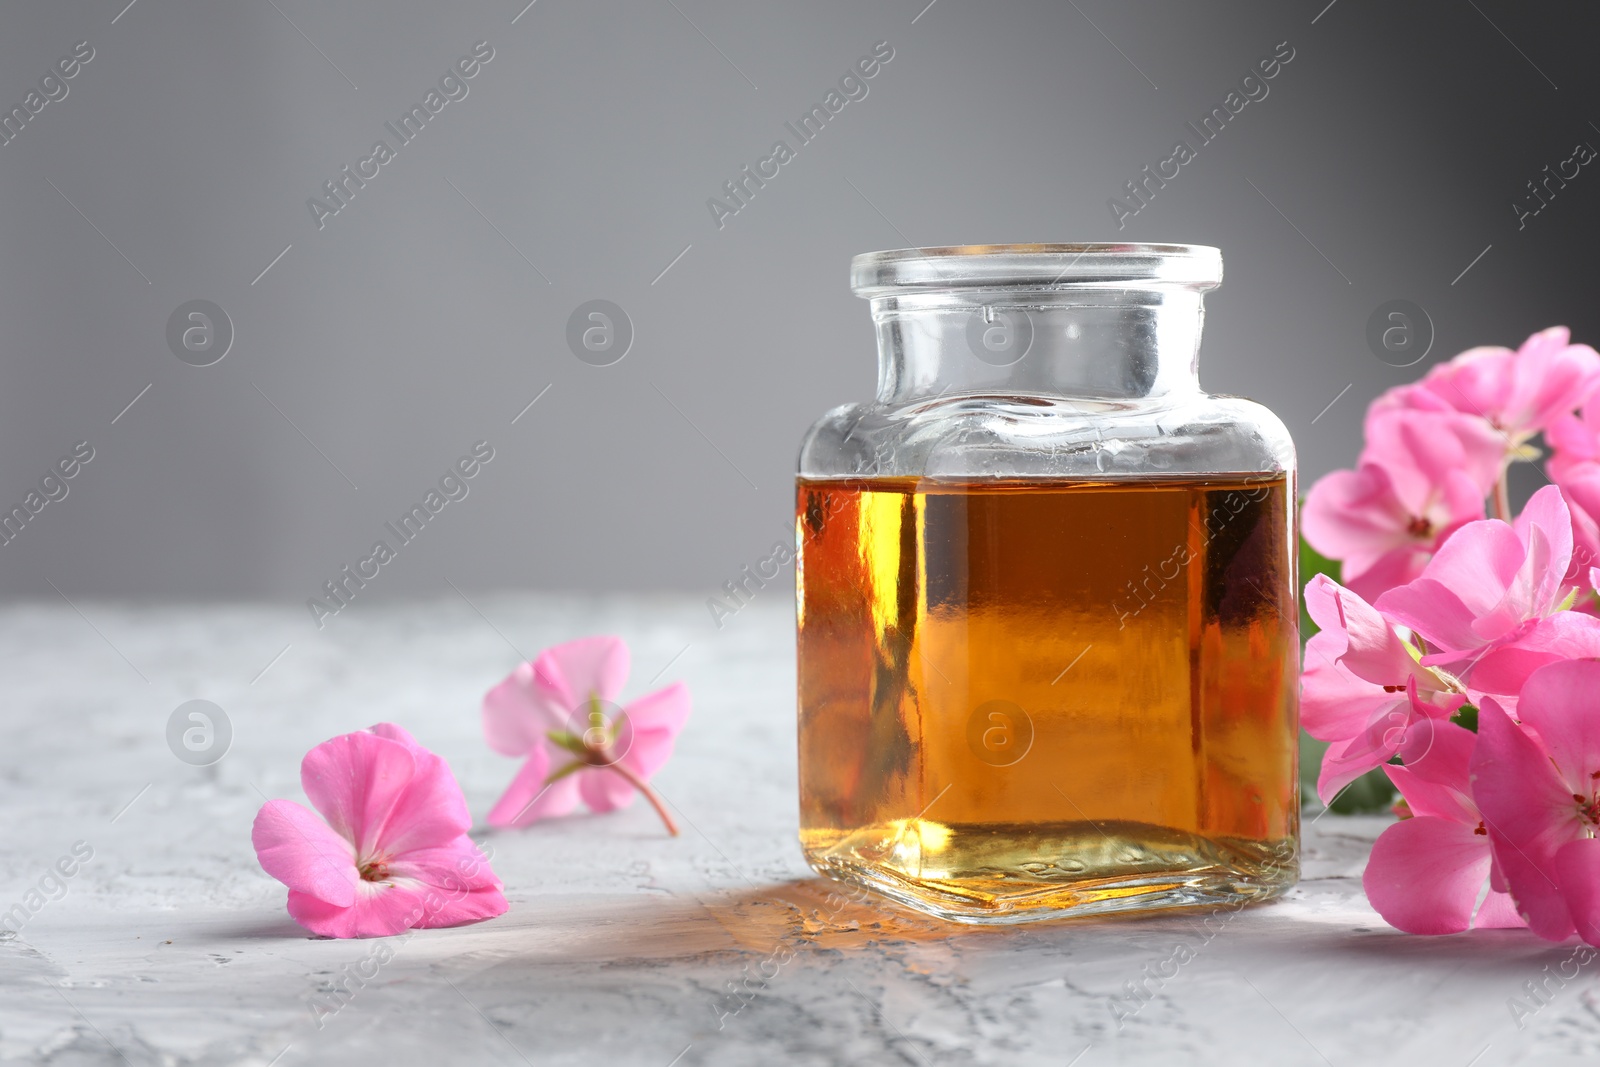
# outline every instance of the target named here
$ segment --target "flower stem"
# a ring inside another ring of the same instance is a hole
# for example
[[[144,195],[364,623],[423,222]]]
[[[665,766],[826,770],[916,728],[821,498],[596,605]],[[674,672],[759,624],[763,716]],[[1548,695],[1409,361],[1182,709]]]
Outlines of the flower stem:
[[[1511,522],[1511,510],[1509,498],[1508,467],[1503,467],[1494,487],[1494,505],[1496,517],[1502,521]]]
[[[670,835],[675,837],[679,835],[678,829],[656,793],[645,781],[618,761],[604,765],[622,776],[650,803],[663,822]]]

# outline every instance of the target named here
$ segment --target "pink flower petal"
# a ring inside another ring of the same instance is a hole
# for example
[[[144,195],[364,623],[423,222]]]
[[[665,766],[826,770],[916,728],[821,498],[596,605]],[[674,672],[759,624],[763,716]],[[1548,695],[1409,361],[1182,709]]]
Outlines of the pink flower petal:
[[[576,773],[580,794],[586,806],[595,813],[603,813],[624,808],[630,805],[637,794],[636,788],[620,774],[611,770],[596,768]]]
[[[396,880],[410,879],[456,894],[485,889],[501,889],[501,883],[490,868],[488,859],[472,839],[464,835],[448,846],[412,851],[387,864],[388,873]]]
[[[1507,893],[1491,889],[1484,899],[1474,919],[1473,925],[1475,929],[1498,929],[1527,927],[1527,923],[1517,911],[1513,898]]]
[[[1318,575],[1307,586],[1305,593],[1308,610],[1317,609],[1312,617],[1324,631],[1341,630],[1345,633],[1345,649],[1339,656],[1339,663],[1358,678],[1377,686],[1403,684],[1416,670],[1414,662],[1390,623],[1363,599],[1347,590],[1341,589],[1324,575]]]
[[[636,699],[625,708],[615,745],[619,763],[646,781],[667,762],[672,752],[675,736],[684,726],[690,713],[690,699],[687,687],[680,682]],[[590,810],[599,813],[615,810],[629,805],[638,791],[625,777],[613,771],[597,769],[578,773],[580,795]]]
[[[1534,672],[1553,663],[1569,660],[1600,658],[1600,618],[1573,611],[1559,611],[1519,631],[1512,640],[1480,655],[1465,674],[1467,686],[1474,692],[1502,697],[1501,704],[1510,707],[1528,679]]]
[[[675,735],[682,729],[690,713],[690,700],[687,687],[680,682],[641,697],[626,706],[614,747],[619,756],[617,761],[645,781],[664,765],[671,754]],[[589,810],[599,813],[620,809],[631,804],[638,791],[622,774],[602,768],[578,773],[580,794]]]
[[[1558,325],[1530,336],[1517,353],[1517,387],[1507,406],[1509,424],[1520,426],[1527,432],[1542,429],[1557,418],[1584,404],[1593,393],[1600,373],[1600,355],[1587,345],[1571,345],[1569,329]]]
[[[1600,357],[1587,345],[1571,345],[1566,327],[1553,327],[1530,336],[1516,352],[1499,346],[1471,349],[1432,369],[1419,385],[1457,409],[1492,421],[1516,441],[1524,440],[1584,403],[1595,389],[1596,376],[1600,373]],[[1387,402],[1385,406],[1429,407],[1418,403],[1416,391],[1404,392],[1399,400]]]
[[[673,732],[665,730],[640,730],[634,732],[630,748],[620,761],[640,777],[648,781],[667,763],[674,749],[675,737]]]
[[[482,720],[489,747],[500,754],[511,756],[524,756],[543,745],[548,731],[567,728],[566,697],[551,701],[535,683],[534,664],[526,662],[517,666],[509,675],[486,694],[482,704]]]
[[[575,713],[580,713],[592,694],[611,704],[617,701],[627,680],[630,666],[629,650],[625,642],[614,636],[599,636],[574,640],[545,650],[534,661],[535,685],[542,685],[553,700],[557,701],[564,721]]]
[[[1387,633],[1376,633],[1371,626],[1375,613],[1362,600],[1323,575],[1316,575],[1304,590],[1306,609],[1320,629],[1308,642],[1303,659],[1301,723],[1313,737],[1328,741],[1348,740],[1365,732],[1375,717],[1402,699],[1381,686],[1404,683],[1413,670],[1408,655],[1379,618]],[[1350,669],[1351,661],[1382,680],[1359,677]],[[1395,652],[1407,662],[1397,668]],[[1357,637],[1365,640],[1367,648],[1356,644]],[[1353,616],[1355,632],[1347,630]],[[1372,652],[1372,645],[1388,651]],[[1396,646],[1386,645],[1392,637]]]
[[[1527,550],[1510,525],[1494,520],[1482,520],[1462,526],[1442,545],[1417,580],[1382,595],[1374,607],[1395,622],[1415,630],[1436,647],[1451,651],[1477,648],[1485,640],[1471,628],[1474,620],[1494,610],[1524,562]]]
[[[1384,411],[1399,410],[1411,410],[1447,412],[1458,410],[1457,406],[1446,401],[1423,382],[1414,382],[1390,388],[1373,401],[1368,410],[1367,419],[1372,419]]]
[[[397,742],[403,745],[415,755],[419,753],[430,754],[408,731],[394,723],[382,722],[368,728],[368,732],[376,736]]]
[[[1496,481],[1506,450],[1506,440],[1481,417],[1466,414],[1410,410],[1372,413],[1365,424],[1366,444],[1359,462],[1380,465],[1390,476],[1396,497],[1410,515],[1433,517],[1441,487],[1454,475],[1465,474],[1475,489],[1474,496],[1480,503]]]
[[[1592,398],[1584,407],[1582,415],[1565,414],[1552,421],[1545,431],[1546,442],[1554,452],[1546,464],[1546,474],[1559,483],[1564,480],[1573,466],[1600,460],[1600,436],[1594,427],[1600,427],[1600,407]]]
[[[1460,706],[1464,698],[1458,695],[1432,694],[1432,703],[1419,699],[1416,678],[1411,678],[1401,694],[1385,693],[1376,687],[1369,687],[1383,697],[1382,703],[1361,706],[1371,708],[1370,719],[1358,733],[1340,738],[1334,738],[1325,752],[1318,781],[1318,796],[1329,804],[1340,790],[1361,775],[1384,764],[1397,753],[1417,723],[1446,718]]]
[[[1548,870],[1558,847],[1579,834],[1571,794],[1535,740],[1513,722],[1493,698],[1486,698],[1480,707],[1478,741],[1472,761],[1473,795],[1485,822],[1502,877],[1534,933],[1549,940],[1563,940],[1574,931],[1565,899]],[[1549,666],[1530,679],[1530,686],[1546,672],[1565,665]],[[1527,697],[1519,703],[1519,714],[1527,714]]]
[[[1470,766],[1477,735],[1449,721],[1425,718],[1411,724],[1399,751],[1403,766],[1385,766],[1384,771],[1401,792],[1414,815],[1445,818],[1476,829],[1481,817],[1471,798]]]
[[[1334,471],[1312,485],[1302,511],[1302,528],[1308,543],[1328,557],[1341,561],[1344,585],[1369,601],[1417,577],[1434,549],[1459,526],[1483,517],[1484,497],[1504,450],[1500,437],[1477,420],[1456,414],[1438,415],[1403,410],[1374,416],[1371,421],[1382,430],[1394,430],[1395,447],[1369,447],[1356,471]],[[1470,452],[1462,442],[1462,433],[1473,440]],[[1426,425],[1402,427],[1418,420]],[[1430,454],[1412,454],[1418,448]]]
[[[1405,706],[1404,700],[1395,702],[1390,711],[1376,718],[1366,731],[1355,737],[1331,743],[1324,753],[1317,785],[1318,796],[1326,804],[1330,804],[1340,791],[1360,776],[1384,764],[1393,755],[1406,728],[1408,718],[1400,709]]]
[[[1600,839],[1584,838],[1566,843],[1556,854],[1553,867],[1556,879],[1561,886],[1572,920],[1580,937],[1591,945],[1600,946]]]
[[[1546,940],[1560,942],[1571,936],[1575,928],[1566,902],[1549,869],[1553,866],[1553,859],[1537,860],[1513,844],[1499,842],[1491,830],[1491,840],[1497,865],[1513,899],[1520,917],[1535,934]]]
[[[287,903],[288,912],[295,921],[313,933],[325,937],[342,939],[380,937],[402,933],[416,925],[421,915],[422,894],[419,886],[360,882],[355,902],[348,906],[338,906],[302,892],[290,890]]]
[[[1580,469],[1592,467],[1595,462],[1600,460],[1600,400],[1592,394],[1579,415],[1565,413],[1551,421],[1545,432],[1546,441],[1553,453],[1546,462],[1546,473],[1565,488],[1579,475]],[[1590,515],[1600,514],[1591,509]]]
[[[1399,751],[1404,765],[1383,768],[1401,792],[1414,818],[1408,822],[1434,821],[1425,829],[1398,831],[1385,846],[1387,861],[1369,875],[1385,899],[1384,907],[1412,925],[1434,926],[1417,932],[1449,932],[1459,928],[1475,903],[1486,873],[1493,878],[1492,846],[1471,796],[1470,767],[1477,737],[1465,728],[1432,718],[1414,721]],[[1525,926],[1509,895],[1491,888],[1470,924],[1477,929]],[[1407,904],[1398,900],[1406,891],[1402,882],[1407,877],[1415,877],[1421,897]],[[1445,871],[1443,885],[1433,882],[1440,867]],[[1456,831],[1446,831],[1434,823],[1455,824]],[[1436,869],[1433,873],[1412,868],[1431,864]],[[1423,847],[1412,856],[1409,850],[1420,840]],[[1431,917],[1417,913],[1434,911]]]
[[[647,780],[665,765],[672,752],[675,737],[684,728],[691,711],[691,702],[687,685],[679,682],[636,699],[626,707],[624,728],[628,737],[619,736],[617,748],[624,753],[622,760],[634,773]]]
[[[654,731],[664,731],[674,736],[683,729],[691,712],[691,700],[687,685],[681,681],[640,697],[629,703],[624,709],[629,723],[636,729]]]
[[[358,855],[370,855],[389,812],[409,785],[416,770],[416,758],[405,744],[362,731],[333,738],[311,749],[302,761],[301,778],[305,793],[335,832],[354,843]]]
[[[1327,650],[1332,658],[1342,656],[1346,647],[1344,614],[1339,598],[1342,587],[1327,576],[1319,573],[1306,583],[1304,590],[1304,602],[1306,610],[1318,627],[1318,636],[1325,634],[1337,634],[1337,643],[1329,645]]]
[[[581,638],[543,651],[533,662],[522,664],[484,696],[482,711],[484,728],[491,749],[506,755],[521,756],[543,743],[549,730],[575,730],[587,710],[587,702],[594,696],[613,705],[626,682],[629,670],[629,653],[626,644],[616,636]]]
[[[1587,577],[1589,569],[1600,563],[1600,463],[1587,462],[1570,466],[1558,480],[1572,520],[1573,550],[1572,562],[1565,577],[1568,583],[1581,585]]]
[[[310,750],[302,764],[302,784],[308,796],[336,832],[353,840],[358,859],[366,860],[445,843],[469,830],[472,820],[457,783],[442,758],[417,745],[413,739],[395,740],[366,731],[339,736]]]
[[[430,928],[458,925],[501,915],[508,909],[504,896],[497,887],[455,893],[411,879],[395,879],[384,883],[361,882],[356,902],[352,906],[341,908],[297,891],[290,891],[287,909],[295,920],[314,933],[333,938],[363,938],[389,936],[414,928]]]
[[[1385,830],[1375,843],[1362,880],[1369,900],[1383,918],[1397,929],[1413,934],[1450,934],[1470,928],[1479,893],[1487,877],[1491,862],[1488,840],[1461,823],[1430,815],[1403,820]]]
[[[551,771],[549,747],[542,744],[532,752],[487,816],[488,825],[502,828],[526,826],[542,818],[566,815],[575,808],[578,799],[577,784],[572,774],[546,786],[545,781]]]
[[[1503,346],[1480,346],[1466,351],[1431,369],[1420,385],[1459,411],[1488,419],[1496,415],[1511,391],[1512,363],[1516,354]]]
[[[1559,488],[1550,484],[1535,492],[1514,522],[1513,527],[1519,536],[1529,547],[1529,559],[1544,555],[1529,577],[1528,614],[1548,615],[1556,609],[1570,587],[1564,582],[1573,550],[1573,527],[1569,508]],[[1541,548],[1535,552],[1535,534],[1540,535]]]
[[[464,836],[472,825],[472,818],[463,794],[445,759],[430,751],[420,748],[416,754],[417,770],[412,782],[392,811],[383,832],[382,847],[384,854],[392,857],[420,849],[434,847]]]
[[[453,895],[441,892],[442,903],[436,905],[434,897],[425,897],[423,918],[415,925],[421,928],[444,928],[477,922],[504,914],[508,909],[508,903],[501,888],[496,886],[474,889],[468,893]]]
[[[1352,554],[1342,561],[1341,578],[1345,586],[1371,603],[1390,589],[1407,584],[1420,575],[1431,556],[1431,545],[1414,540],[1401,547],[1372,557]]]
[[[1356,677],[1336,664],[1337,652],[1329,654],[1329,645],[1339,646],[1344,643],[1336,631],[1324,630],[1313,636],[1307,644],[1302,677],[1301,723],[1310,735],[1326,742],[1345,740],[1363,733],[1374,718],[1398,703],[1398,697]]]
[[[1600,771],[1600,663],[1593,660],[1576,660],[1553,664],[1534,673],[1522,688],[1517,712],[1523,726],[1538,738],[1544,753],[1554,764],[1566,802],[1567,818],[1574,818],[1571,800],[1573,794],[1591,795],[1597,786],[1591,774]]]
[[[1302,531],[1308,543],[1328,558],[1346,560],[1361,552],[1372,559],[1392,550],[1413,544],[1416,540],[1404,531],[1409,518],[1393,491],[1391,480],[1383,468],[1368,465],[1356,470],[1336,470],[1316,481],[1308,491],[1302,514]]]
[[[1554,610],[1554,604],[1543,595],[1553,558],[1552,548],[1542,528],[1534,527],[1528,531],[1525,539],[1526,553],[1520,566],[1509,582],[1500,600],[1490,609],[1471,621],[1470,626],[1473,634],[1481,643],[1491,643],[1508,636],[1532,616],[1542,615]],[[1559,583],[1560,572],[1555,577]]]
[[[287,800],[270,800],[260,809],[253,823],[252,841],[261,865],[266,872],[293,890],[309,894],[337,906],[347,907],[354,903],[358,878],[352,845],[303,806]]]

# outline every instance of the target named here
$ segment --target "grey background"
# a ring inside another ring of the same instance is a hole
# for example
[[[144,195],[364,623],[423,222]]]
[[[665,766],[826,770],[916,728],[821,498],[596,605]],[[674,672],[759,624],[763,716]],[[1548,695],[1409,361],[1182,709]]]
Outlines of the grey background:
[[[1543,168],[1600,139],[1593,5],[1478,3],[979,3],[963,0],[812,4],[483,0],[439,4],[66,0],[9,5],[0,16],[0,102],[10,108],[80,39],[97,55],[0,155],[0,499],[8,508],[81,439],[96,458],[0,555],[0,596],[32,598],[258,598],[298,605],[358,557],[479,438],[497,457],[360,596],[371,600],[501,588],[703,590],[708,596],[786,534],[795,448],[807,425],[830,406],[870,395],[875,361],[867,309],[846,287],[852,253],[914,244],[1109,239],[1212,243],[1224,249],[1228,282],[1210,298],[1201,377],[1212,391],[1244,393],[1276,409],[1298,438],[1304,481],[1353,461],[1366,401],[1473,343],[1513,343],[1552,322],[1600,339],[1591,240],[1600,209],[1600,164],[1589,167],[1519,233],[1510,204]],[[720,230],[705,206],[879,41],[896,50],[870,87]],[[1297,52],[1270,87],[1119,233],[1106,205],[1283,40]],[[495,59],[321,231],[305,206],[480,39]],[[1363,338],[1368,314],[1393,297],[1423,304],[1439,335],[1425,365],[1401,371],[1374,359]],[[629,356],[609,368],[582,364],[564,342],[572,309],[596,297],[622,305],[637,331]],[[209,368],[180,363],[164,341],[168,315],[194,298],[222,305],[237,331],[231,352]]]

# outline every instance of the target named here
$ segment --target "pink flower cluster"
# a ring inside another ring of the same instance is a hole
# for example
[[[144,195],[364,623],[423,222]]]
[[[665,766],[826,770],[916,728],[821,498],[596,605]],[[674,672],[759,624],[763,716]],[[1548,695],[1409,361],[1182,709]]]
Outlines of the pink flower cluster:
[[[301,784],[316,813],[288,800],[269,800],[256,816],[251,837],[262,869],[288,887],[288,912],[303,927],[328,938],[356,938],[394,935],[413,928],[444,927],[496,917],[508,910],[502,884],[468,832],[473,823],[461,789],[446,763],[398,726],[383,722],[369,729],[336,737],[313,748],[301,763]],[[522,826],[544,817],[568,814],[581,798],[593,812],[606,812],[628,805],[637,791],[648,799],[674,836],[678,832],[647,779],[665,764],[690,711],[689,693],[681,682],[640,698],[610,716],[607,711],[627,680],[629,652],[620,637],[594,637],[561,644],[520,666],[483,698],[483,724],[491,749],[528,759],[487,819],[492,827]]]
[[[1370,901],[1389,923],[1407,932],[1439,934],[1479,927],[1527,926],[1556,941],[1574,934],[1600,946],[1600,618],[1594,612],[1600,580],[1600,356],[1558,327],[1534,335],[1519,349],[1475,348],[1432,370],[1421,382],[1390,390],[1366,414],[1366,444],[1356,469],[1334,472],[1311,487],[1303,510],[1303,530],[1313,548],[1342,563],[1342,585],[1320,574],[1305,587],[1306,608],[1320,630],[1307,644],[1302,684],[1302,722],[1311,735],[1328,743],[1317,786],[1325,803],[1360,775],[1381,766],[1404,799],[1395,807],[1401,819],[1376,841],[1363,881]],[[1512,517],[1506,475],[1511,463],[1541,456],[1531,441],[1541,433],[1554,453],[1545,468],[1553,480]]]

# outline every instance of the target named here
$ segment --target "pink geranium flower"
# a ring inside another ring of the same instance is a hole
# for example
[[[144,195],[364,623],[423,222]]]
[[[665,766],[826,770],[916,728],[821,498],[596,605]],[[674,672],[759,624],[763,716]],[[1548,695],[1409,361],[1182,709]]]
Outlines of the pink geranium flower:
[[[1600,945],[1600,789],[1600,661],[1576,660],[1544,666],[1527,680],[1517,705],[1517,723],[1491,698],[1481,708],[1479,738],[1472,762],[1474,794],[1507,887],[1533,931],[1548,940],[1563,940],[1575,931],[1591,945]]]
[[[1545,430],[1546,443],[1551,447],[1551,454],[1545,465],[1545,473],[1561,488],[1571,510],[1574,529],[1574,573],[1581,575],[1600,562],[1600,399],[1592,396],[1578,414],[1568,413],[1554,420]]]
[[[1329,742],[1318,781],[1318,795],[1327,803],[1354,779],[1387,761],[1399,749],[1409,725],[1423,718],[1448,718],[1466,702],[1466,696],[1439,675],[1420,664],[1391,624],[1354,592],[1319,574],[1305,588],[1305,605],[1320,629],[1307,644],[1302,682],[1301,723],[1312,737]]]
[[[302,787],[319,815],[290,800],[271,800],[261,808],[254,821],[252,840],[263,870],[289,887],[288,911],[295,920],[315,934],[338,938],[389,936],[411,928],[449,926],[494,917],[508,910],[501,884],[468,834],[471,821],[463,795],[447,765],[398,726],[384,722],[366,730],[336,737],[313,748],[301,762]]]
[[[1587,401],[1600,381],[1600,355],[1588,345],[1570,344],[1570,330],[1558,325],[1531,335],[1516,352],[1496,345],[1471,349],[1433,368],[1418,385],[1395,391],[1395,400],[1409,407],[1432,408],[1434,399],[1457,410],[1479,416],[1506,434],[1513,450]]]
[[[1557,483],[1570,510],[1573,530],[1573,553],[1568,578],[1574,581],[1581,577],[1587,577],[1589,570],[1600,564],[1600,463],[1584,463],[1568,469],[1564,478]]]
[[[1512,696],[1545,653],[1568,655],[1573,647],[1592,647],[1594,619],[1563,611],[1574,588],[1567,577],[1572,553],[1572,526],[1568,509],[1557,487],[1548,486],[1536,492],[1513,525],[1492,518],[1471,523],[1454,532],[1417,579],[1380,597],[1374,606],[1393,621],[1416,632],[1432,650],[1421,663],[1448,668],[1474,690]]]
[[[1524,926],[1508,893],[1491,888],[1479,907],[1478,900],[1493,867],[1492,846],[1481,815],[1471,795],[1470,768],[1476,737],[1472,732],[1454,724],[1426,718],[1410,726],[1399,752],[1403,765],[1383,768],[1404,798],[1408,816],[1384,831],[1375,844],[1362,879],[1369,901],[1385,920],[1402,931],[1418,934],[1449,934],[1472,928]]]
[[[490,826],[522,826],[544,817],[571,813],[580,798],[594,812],[608,812],[628,805],[636,792],[645,795],[672,834],[678,831],[660,800],[647,782],[669,759],[675,737],[687,720],[691,706],[687,687],[679,682],[616,707],[629,672],[629,649],[619,637],[607,636],[575,640],[544,651],[534,661],[523,663],[485,696],[481,710],[489,747],[508,756],[526,756],[526,762],[488,815]]]
[[[1552,421],[1545,431],[1546,441],[1552,452],[1546,464],[1546,473],[1558,483],[1564,481],[1570,470],[1579,465],[1600,462],[1600,398],[1591,396],[1578,412],[1569,412]]]
[[[1579,414],[1567,414],[1555,420],[1544,432],[1552,451],[1544,471],[1561,488],[1571,510],[1574,529],[1574,570],[1579,575],[1600,563],[1600,400],[1592,397]]]
[[[1483,421],[1453,411],[1375,410],[1367,420],[1367,444],[1356,470],[1334,471],[1311,486],[1301,515],[1305,539],[1324,556],[1341,561],[1343,584],[1370,600],[1417,577],[1432,555],[1457,528],[1484,516],[1484,501],[1499,475],[1505,452],[1504,439]]]

